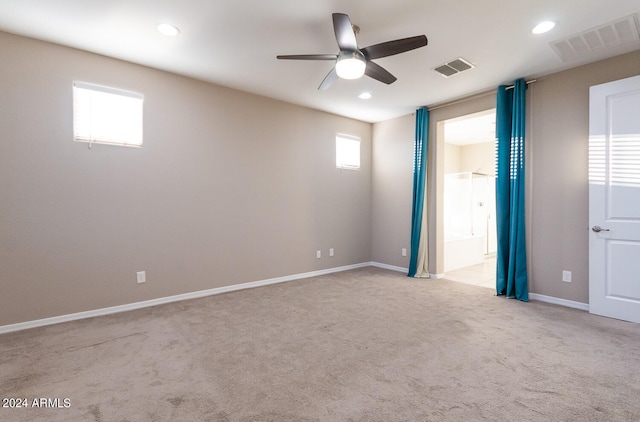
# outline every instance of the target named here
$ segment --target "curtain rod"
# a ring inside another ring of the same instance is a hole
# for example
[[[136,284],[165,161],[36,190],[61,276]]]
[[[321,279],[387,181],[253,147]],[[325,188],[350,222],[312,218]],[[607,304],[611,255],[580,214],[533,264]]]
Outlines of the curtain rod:
[[[530,85],[529,84],[537,82],[537,79],[531,79],[533,80],[525,81],[526,85]],[[514,85],[511,85],[506,87],[506,90],[509,90],[514,88]]]
[[[478,98],[485,97],[483,96],[491,95],[496,93],[497,89],[492,89],[492,90],[481,92],[471,96],[459,99],[437,105],[431,107],[427,107],[429,111],[431,111],[450,106],[472,100]],[[537,79],[533,79],[525,82],[528,85],[532,83],[537,82]],[[514,88],[514,84],[506,87],[507,90]]]

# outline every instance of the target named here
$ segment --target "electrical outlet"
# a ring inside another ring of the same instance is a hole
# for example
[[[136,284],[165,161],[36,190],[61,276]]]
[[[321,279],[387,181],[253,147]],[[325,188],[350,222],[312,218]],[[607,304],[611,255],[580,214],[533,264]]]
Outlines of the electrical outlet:
[[[321,257],[321,250],[318,250],[316,253],[316,258],[320,259]]]
[[[332,257],[334,256],[334,250],[335,249],[331,248],[329,250],[329,256]]]
[[[570,283],[572,278],[572,274],[571,271],[569,271],[563,270],[562,275],[562,281]]]
[[[407,250],[406,248],[402,248],[401,253],[403,257],[406,257],[407,255]]]
[[[136,273],[137,281],[138,284],[147,282],[146,281],[146,272],[144,271],[140,271]]]

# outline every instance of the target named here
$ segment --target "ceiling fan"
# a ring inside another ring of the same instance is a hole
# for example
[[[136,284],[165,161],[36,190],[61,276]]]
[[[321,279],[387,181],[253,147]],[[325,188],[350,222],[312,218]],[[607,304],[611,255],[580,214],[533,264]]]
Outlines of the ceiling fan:
[[[277,55],[277,59],[309,60],[335,60],[336,64],[323,80],[318,89],[324,90],[330,87],[338,78],[347,79],[357,79],[365,74],[370,77],[386,84],[391,84],[398,79],[372,60],[405,52],[428,45],[427,37],[422,35],[375,44],[361,49],[358,48],[356,37],[359,27],[352,25],[348,15],[341,13],[332,13],[335,37],[340,50],[338,54]]]

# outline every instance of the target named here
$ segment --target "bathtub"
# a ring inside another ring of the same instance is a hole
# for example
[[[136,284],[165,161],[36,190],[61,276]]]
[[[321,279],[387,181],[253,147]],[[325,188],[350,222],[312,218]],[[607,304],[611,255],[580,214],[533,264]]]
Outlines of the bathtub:
[[[445,272],[482,263],[484,262],[484,256],[486,239],[485,236],[463,235],[451,235],[445,238],[444,247],[444,270]]]

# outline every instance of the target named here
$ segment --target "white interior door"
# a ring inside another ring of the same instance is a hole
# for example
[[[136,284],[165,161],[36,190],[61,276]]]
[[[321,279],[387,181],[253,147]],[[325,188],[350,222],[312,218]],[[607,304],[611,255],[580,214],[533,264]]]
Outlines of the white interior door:
[[[589,220],[590,230],[589,253],[589,308],[591,313],[634,322],[640,322],[640,76],[591,87],[590,92],[589,169]]]

